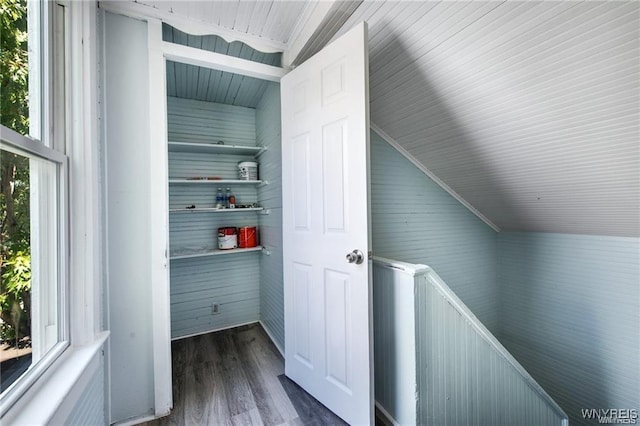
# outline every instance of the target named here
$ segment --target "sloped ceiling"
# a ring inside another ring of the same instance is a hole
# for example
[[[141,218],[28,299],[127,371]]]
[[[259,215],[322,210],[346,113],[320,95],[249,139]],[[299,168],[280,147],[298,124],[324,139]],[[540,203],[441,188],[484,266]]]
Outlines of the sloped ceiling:
[[[333,40],[364,19],[369,25],[371,120],[413,157],[502,230],[534,231],[623,236],[640,236],[639,50],[639,2],[459,2],[363,1],[337,32],[333,20],[313,36],[316,51],[332,36]],[[290,43],[298,21],[306,13],[299,2],[156,2],[142,0],[149,4],[220,26]]]
[[[514,230],[627,236],[638,236],[640,227],[639,64],[639,2],[623,2],[363,2],[334,38],[365,19],[369,24],[371,120],[451,188],[503,230]]]

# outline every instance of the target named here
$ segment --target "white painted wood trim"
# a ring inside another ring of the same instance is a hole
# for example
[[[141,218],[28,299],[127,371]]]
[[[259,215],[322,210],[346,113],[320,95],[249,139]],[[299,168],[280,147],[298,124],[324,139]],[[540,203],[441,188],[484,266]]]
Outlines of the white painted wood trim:
[[[511,354],[484,325],[433,269],[427,266],[427,270],[425,274],[425,280],[418,281],[416,285],[430,285],[436,288],[439,293],[446,299],[448,304],[459,313],[481,338],[495,350],[498,355],[508,362],[529,386],[533,390],[538,393],[541,399],[548,405],[561,417],[567,418],[566,414],[563,410]]]
[[[61,410],[68,410],[67,404],[72,404],[72,393],[83,375],[94,373],[99,366],[95,356],[102,350],[110,332],[105,331],[96,336],[92,342],[84,346],[70,348],[43,374],[41,382],[31,387],[27,392],[2,418],[3,424],[30,425],[49,424],[53,417]]]
[[[408,274],[412,276],[424,275],[431,270],[428,266],[421,264],[414,264],[398,261],[376,256],[373,256],[373,263],[392,268],[397,270]]]
[[[210,330],[203,331],[180,336],[172,338],[171,341],[176,341],[188,338],[217,332],[231,329],[243,326],[254,324],[259,322],[257,319],[256,321],[252,321],[226,326]]]
[[[151,214],[149,218],[151,241],[150,248],[153,316],[154,382],[155,412],[156,416],[162,416],[169,413],[173,404],[172,399],[170,306],[170,295],[168,261],[168,189],[166,183],[168,179],[168,142],[167,127],[157,123],[166,123],[167,118],[166,103],[166,67],[162,47],[162,21],[150,18],[147,22],[148,28],[149,79],[149,133],[151,148],[149,163],[151,189],[149,202]]]
[[[155,415],[144,415],[142,416],[128,419],[113,423],[111,424],[114,426],[130,426],[142,424],[146,422],[152,421],[158,419],[159,417]]]
[[[387,420],[391,422],[393,426],[400,426],[398,422],[392,417],[378,401],[375,401],[375,407],[385,416]]]
[[[318,29],[332,9],[335,0],[319,1],[313,7],[308,16],[303,16],[297,23],[293,30],[291,39],[289,40],[287,49],[284,51],[282,61],[283,66],[290,68],[306,45]],[[311,3],[306,7],[311,8]]]
[[[70,62],[67,74],[67,82],[76,82],[70,85],[67,93],[69,109],[69,119],[68,151],[71,171],[69,175],[69,198],[70,220],[73,225],[69,231],[71,250],[70,254],[69,289],[71,331],[71,341],[73,345],[81,345],[93,340],[95,333],[100,331],[101,315],[100,292],[102,273],[99,183],[100,163],[98,149],[97,78],[97,61],[96,54],[97,38],[95,22],[97,7],[93,2],[71,2],[68,7],[67,16],[70,20],[68,51]]]
[[[182,17],[176,14],[160,10],[154,7],[145,5],[131,1],[100,1],[100,7],[110,12],[119,14],[146,21],[150,19],[154,19],[168,24],[186,33],[199,36],[206,35],[216,35],[221,37],[228,42],[239,41],[244,43],[259,51],[267,53],[284,52],[287,47],[285,44],[221,27],[215,24],[201,21],[197,21]]]
[[[100,55],[99,62],[100,78],[97,82],[101,88],[99,92],[100,96],[100,113],[101,123],[99,127],[100,134],[103,150],[100,160],[100,166],[103,174],[101,176],[103,183],[101,190],[101,199],[103,211],[101,217],[103,228],[101,234],[102,243],[101,241],[102,258],[104,265],[102,269],[103,290],[102,300],[103,308],[103,316],[102,320],[106,327],[111,323],[110,312],[109,281],[109,252],[108,248],[109,240],[109,224],[107,220],[109,213],[109,203],[107,202],[108,184],[108,170],[106,162],[108,149],[106,142],[107,116],[106,111],[106,75],[105,71],[106,57],[106,12],[99,8],[97,12],[100,34],[98,38],[100,45],[99,51]],[[112,390],[111,381],[112,368],[111,363],[111,354],[110,341],[106,346],[104,363],[105,373],[105,419],[111,425]]]
[[[387,142],[435,183],[448,193],[470,211],[495,231],[500,233],[500,228],[476,209],[461,196],[440,179],[431,171],[400,145],[400,144],[387,134],[379,127],[372,122],[370,124],[371,129],[373,130]]]
[[[218,53],[168,42],[160,41],[162,51],[166,59],[178,62],[247,76],[270,81],[278,82],[286,73],[285,69]]]

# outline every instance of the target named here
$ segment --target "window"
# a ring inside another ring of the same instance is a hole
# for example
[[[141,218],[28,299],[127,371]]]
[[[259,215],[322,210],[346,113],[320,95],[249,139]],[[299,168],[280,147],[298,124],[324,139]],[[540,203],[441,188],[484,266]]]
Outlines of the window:
[[[0,121],[0,341],[0,416],[24,393],[68,345],[68,315],[66,266],[66,204],[67,158],[64,153],[65,116],[64,112],[64,7],[48,1],[4,0],[0,6],[1,21],[0,38],[2,43],[0,56],[1,98]]]

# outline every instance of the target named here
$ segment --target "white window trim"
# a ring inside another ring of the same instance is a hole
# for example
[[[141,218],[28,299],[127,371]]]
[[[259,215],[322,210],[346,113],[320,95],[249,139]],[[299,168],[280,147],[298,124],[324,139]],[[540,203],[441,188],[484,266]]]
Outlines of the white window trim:
[[[44,125],[42,137],[47,140],[54,132],[60,136],[60,115],[54,116],[56,109],[52,107],[54,94],[64,92],[66,100],[64,132],[66,144],[55,143],[54,150],[16,133],[22,138],[19,147],[39,157],[53,154],[67,172],[63,184],[65,196],[60,201],[64,209],[61,233],[66,244],[61,251],[63,268],[68,277],[67,292],[60,294],[70,310],[60,318],[64,322],[65,340],[57,345],[32,370],[36,373],[22,392],[16,392],[3,398],[3,404],[0,419],[3,424],[22,423],[45,424],[67,408],[72,407],[82,392],[78,392],[79,378],[96,364],[92,360],[103,351],[109,333],[103,330],[101,296],[103,269],[100,173],[97,94],[98,88],[97,72],[96,1],[69,2],[62,0],[55,2],[41,0],[46,10],[43,15],[49,17],[51,8],[61,5],[65,7],[65,79],[63,83],[49,81],[46,77],[42,83],[44,110],[41,119]],[[41,43],[45,47],[42,67],[49,73],[55,59],[46,52],[52,47],[51,20],[45,20]],[[4,399],[14,398],[9,405]],[[66,150],[66,155],[56,150]]]
[[[59,185],[57,197],[58,219],[54,225],[58,234],[58,245],[57,249],[58,259],[56,283],[58,287],[58,317],[56,323],[59,335],[58,340],[45,354],[38,355],[39,360],[6,390],[0,403],[0,417],[9,410],[53,363],[69,345],[67,327],[67,322],[65,318],[67,314],[66,289],[65,262],[66,244],[67,238],[64,237],[66,217],[65,207],[66,203],[65,187],[68,174],[68,165],[66,156],[59,152],[45,146],[41,143],[3,126],[1,126],[0,145],[4,150],[21,155],[27,155],[43,159],[57,165],[58,176],[57,181]]]

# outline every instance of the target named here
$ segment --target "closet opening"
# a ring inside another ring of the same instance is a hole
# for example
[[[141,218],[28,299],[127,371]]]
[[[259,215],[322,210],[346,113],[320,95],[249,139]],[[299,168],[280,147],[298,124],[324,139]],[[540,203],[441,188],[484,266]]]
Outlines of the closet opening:
[[[259,423],[264,424],[303,424],[314,418],[340,425],[341,420],[300,388],[284,376],[283,337],[281,171],[280,88],[278,83],[233,73],[166,60],[166,70],[169,248],[169,265],[173,408],[170,418],[185,424]]]

